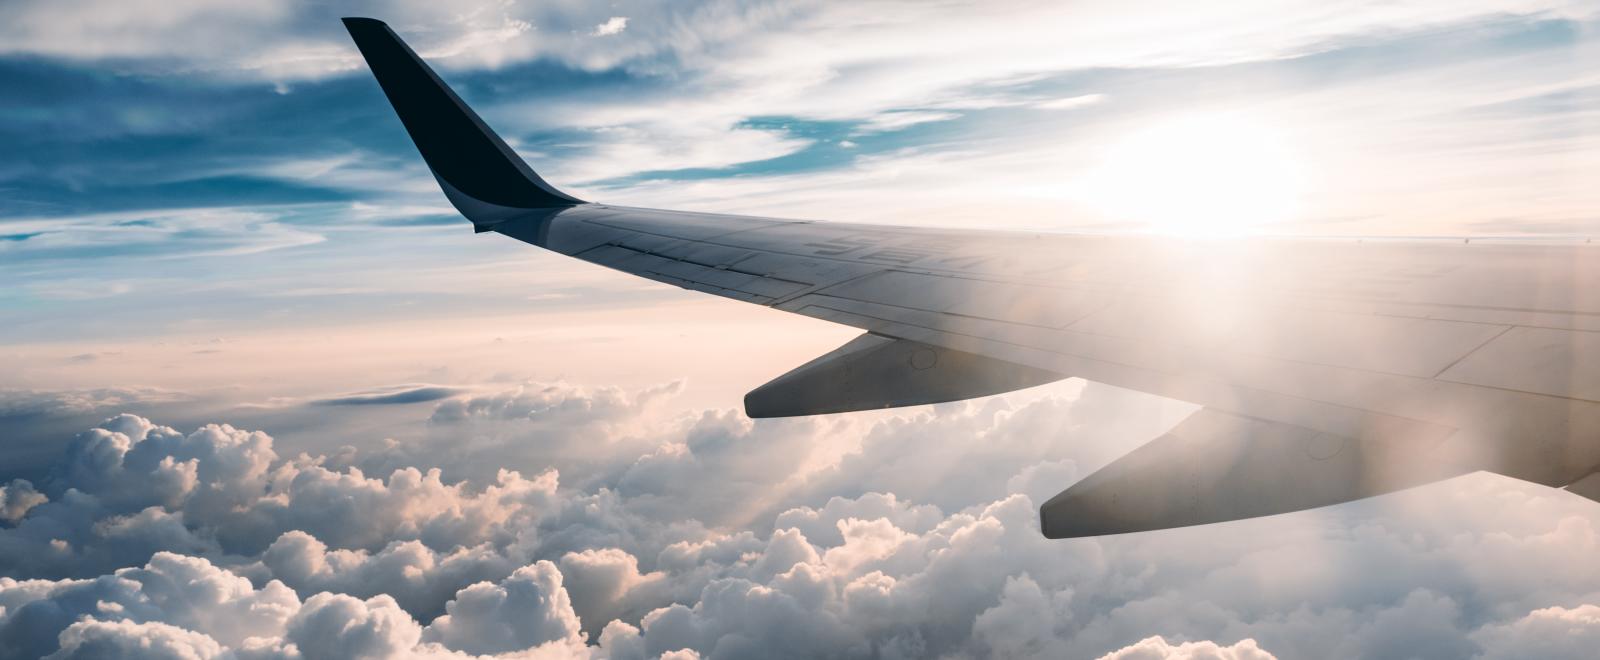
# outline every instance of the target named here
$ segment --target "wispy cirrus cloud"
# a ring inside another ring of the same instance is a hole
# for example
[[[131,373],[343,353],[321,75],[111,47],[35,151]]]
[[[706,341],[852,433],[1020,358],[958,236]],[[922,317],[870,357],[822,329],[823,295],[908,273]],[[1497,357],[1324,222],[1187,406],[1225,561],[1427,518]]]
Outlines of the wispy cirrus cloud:
[[[461,394],[464,390],[460,388],[429,385],[398,385],[371,391],[351,393],[315,400],[311,404],[330,406],[365,405],[402,405],[437,401]]]

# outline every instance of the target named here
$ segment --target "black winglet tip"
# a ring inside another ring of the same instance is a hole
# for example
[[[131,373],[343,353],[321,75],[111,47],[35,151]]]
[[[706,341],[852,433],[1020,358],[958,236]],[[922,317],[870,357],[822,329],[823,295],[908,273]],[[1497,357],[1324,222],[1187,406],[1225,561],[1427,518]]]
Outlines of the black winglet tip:
[[[1047,512],[1047,506],[1040,506],[1039,513],[1040,530],[1045,539],[1056,540],[1070,537],[1063,533],[1059,525],[1052,525],[1052,519],[1056,517],[1051,515]]]
[[[340,19],[347,29],[352,29],[364,27],[387,27],[386,23],[377,19],[365,17],[344,17]]]

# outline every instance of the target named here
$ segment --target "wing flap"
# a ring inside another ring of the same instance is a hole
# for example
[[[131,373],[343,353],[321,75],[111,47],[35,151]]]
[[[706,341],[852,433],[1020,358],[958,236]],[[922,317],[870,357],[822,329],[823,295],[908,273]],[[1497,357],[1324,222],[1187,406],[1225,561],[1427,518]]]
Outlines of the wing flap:
[[[1336,504],[1433,482],[1468,472],[1437,456],[1435,450],[1455,429],[1398,417],[1372,416],[1357,436],[1342,436],[1299,426],[1204,408],[1164,435],[1117,460],[1047,501],[1041,508],[1041,529],[1048,538],[1071,538],[1164,529],[1272,515]]]
[[[752,418],[779,417],[844,412],[945,402],[1001,393],[1063,379],[1062,374],[908,340],[866,333],[837,349],[799,367],[750,392],[745,399],[746,414]]]
[[[1600,472],[1594,472],[1565,486],[1565,489],[1573,493],[1594,501],[1600,502]]]

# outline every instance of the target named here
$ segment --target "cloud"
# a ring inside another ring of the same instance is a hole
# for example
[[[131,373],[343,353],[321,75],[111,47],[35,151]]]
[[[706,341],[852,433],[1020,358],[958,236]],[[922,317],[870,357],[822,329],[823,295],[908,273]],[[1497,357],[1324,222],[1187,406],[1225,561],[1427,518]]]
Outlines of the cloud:
[[[1210,641],[1198,642],[1187,642],[1177,645],[1170,644],[1164,639],[1158,636],[1145,639],[1136,644],[1103,656],[1101,660],[1198,660],[1203,659],[1226,660],[1272,660],[1276,657],[1260,649],[1253,640],[1243,640],[1229,646],[1222,646]]]
[[[1089,70],[1214,66],[1242,62],[1270,62],[1492,20],[1583,19],[1594,14],[1585,4],[1568,0],[1533,1],[1511,9],[1493,2],[1383,4],[1330,15],[1313,2],[1231,6],[1215,11],[1162,11],[1159,20],[1128,21],[1129,7],[1094,6],[1044,9],[1030,2],[958,3],[931,8],[892,3],[808,3],[790,6],[750,3],[622,4],[627,15],[596,14],[590,7],[559,5],[510,6],[495,0],[475,0],[448,11],[419,1],[340,7],[340,13],[380,13],[422,52],[448,69],[469,71],[549,62],[598,74],[602,94],[586,88],[569,95],[544,89],[530,98],[496,98],[482,111],[514,119],[510,138],[531,128],[559,129],[539,136],[563,154],[560,175],[588,183],[649,171],[724,167],[796,154],[812,142],[791,135],[750,129],[745,122],[760,117],[861,121],[870,133],[952,118],[955,110],[1017,106],[1078,107],[1099,96],[1081,91],[1041,102],[1040,79]],[[23,2],[0,42],[19,53],[42,53],[83,62],[193,76],[198,73],[288,84],[360,72],[359,59],[331,8],[270,1],[248,10],[189,0],[119,23],[110,19],[130,12],[98,2]],[[295,154],[310,163],[329,163],[334,154]],[[379,188],[392,179],[366,177],[367,184]],[[626,86],[605,85],[606,76],[620,76]],[[276,169],[267,165],[247,168],[261,174]],[[576,130],[583,148],[571,149]],[[84,123],[106,127],[121,120]]]
[[[1537,657],[1546,658],[1579,658],[1591,653],[1600,637],[1600,605],[1586,604],[1575,607],[1553,607],[1538,609],[1515,621],[1486,627],[1476,632],[1474,638],[1484,649],[1482,658],[1501,658]]]
[[[614,16],[601,23],[596,25],[592,32],[592,36],[609,36],[618,34],[624,31],[628,24],[628,18],[621,16]]]
[[[318,399],[310,402],[314,405],[398,405],[436,401],[454,396],[463,392],[462,388],[428,385],[407,385],[386,388],[374,391],[353,393],[340,396]]]
[[[686,424],[680,440],[660,445],[638,458],[621,473],[614,486],[618,493],[633,500],[640,511],[649,512],[660,506],[660,514],[688,504],[705,523],[715,525],[742,525],[771,512],[794,490],[800,488],[805,475],[802,468],[818,446],[817,439],[828,435],[822,429],[831,426],[844,433],[852,432],[845,424],[803,420],[752,421],[730,411],[708,412]]]
[[[47,497],[35,490],[32,483],[23,479],[14,479],[8,484],[0,485],[0,521],[14,525],[26,515],[29,510],[49,500]]]
[[[97,414],[116,409],[153,402],[170,402],[188,400],[189,396],[183,393],[155,388],[126,388],[120,387],[79,390],[44,390],[0,389],[0,417],[30,417],[67,414]]]
[[[631,416],[656,402],[681,390],[683,382],[675,381],[635,393],[629,393],[614,387],[592,388],[575,387],[564,383],[532,383],[507,391],[448,402],[439,406],[429,420],[436,423],[454,423],[485,419],[547,422],[556,428],[568,428],[592,421],[602,422]]]
[[[446,551],[435,550],[417,541],[395,541],[376,552],[364,550],[332,549],[312,535],[300,530],[283,532],[260,556],[259,563],[239,568],[241,572],[258,578],[279,580],[304,596],[331,591],[365,598],[388,595],[407,611],[425,619],[438,615],[456,591],[466,585],[499,579],[512,573],[517,567],[516,561],[487,542]]]
[[[589,387],[560,382],[531,382],[500,391],[444,400],[434,407],[424,435],[400,439],[386,447],[363,454],[358,464],[367,470],[381,473],[412,466],[439,466],[452,475],[480,480],[492,479],[504,465],[532,465],[587,475],[600,463],[619,470],[625,468],[615,462],[619,455],[635,456],[654,447],[658,439],[650,431],[658,425],[677,430],[682,423],[665,414],[664,404],[684,389],[682,380],[630,390],[614,387]],[[436,449],[440,443],[451,443],[459,451],[440,457]]]
[[[498,584],[478,583],[461,590],[447,607],[447,612],[430,623],[422,633],[423,640],[438,642],[450,648],[476,654],[484,654],[523,650],[550,644],[581,648],[584,640],[579,630],[580,624],[562,582],[562,573],[551,562],[541,561],[518,569]]]
[[[952,112],[928,111],[895,111],[878,114],[870,117],[863,122],[858,130],[862,134],[902,130],[920,124],[948,121],[960,118],[960,114]]]
[[[586,653],[558,571],[548,561],[524,567],[499,583],[479,583],[455,593],[447,613],[425,628],[385,593],[364,600],[341,593],[320,592],[302,601],[275,579],[257,591],[248,580],[199,558],[157,553],[145,567],[124,569],[94,580],[18,581],[0,577],[0,639],[6,641],[0,657],[128,657],[224,657],[229,650],[242,657],[315,658],[386,658],[412,654],[446,656],[452,651],[482,649],[489,645],[505,651],[523,651],[540,646],[551,657],[582,657]],[[546,611],[545,623],[538,624],[538,612]]]
[[[356,469],[338,472],[320,466],[321,459],[278,460],[271,437],[214,424],[187,435],[125,414],[77,437],[52,471],[49,502],[35,504],[13,529],[0,530],[0,546],[9,549],[0,570],[38,575],[91,574],[134,557],[166,549],[208,554],[264,552],[288,530],[304,530],[337,548],[377,551],[396,541],[417,540],[446,552],[496,538],[506,539],[552,501],[557,476],[552,472],[530,481],[513,472],[501,471],[495,483],[476,491],[442,481],[438,470],[396,469],[387,480],[369,478]]]
[[[997,656],[1010,658],[1049,657],[1053,647],[1060,643],[1057,629],[1060,623],[1071,619],[1070,600],[1073,594],[1069,591],[1046,593],[1031,577],[1025,575],[1008,577],[997,604],[979,614],[972,625],[975,640]]]
[[[1105,100],[1105,94],[1085,94],[1058,98],[1035,102],[1032,106],[1039,109],[1058,110],[1067,110],[1081,108],[1096,104]]]
[[[0,577],[0,639],[5,641],[0,657],[273,658],[387,658],[403,656],[451,656],[453,651],[513,651],[574,659],[587,654],[558,572],[548,561],[524,567],[498,583],[478,583],[455,593],[447,612],[425,628],[385,593],[365,599],[324,591],[302,601],[275,579],[258,591],[246,579],[197,558],[158,553],[144,569],[124,569],[95,580],[32,581],[20,582]]]
[[[206,660],[222,657],[222,646],[208,636],[159,622],[139,623],[125,620],[110,622],[89,618],[75,622],[60,633],[58,650],[46,657],[55,660],[106,658],[111,657],[145,660]]]
[[[581,621],[593,632],[599,632],[601,627],[616,619],[635,620],[647,612],[642,609],[649,604],[670,600],[671,596],[663,591],[669,588],[664,571],[641,574],[636,556],[619,548],[589,548],[576,552],[568,552],[559,560],[559,568],[574,602],[573,608]]]
[[[812,141],[792,136],[780,131],[757,129],[738,125],[739,118],[732,115],[717,117],[697,117],[691,120],[664,115],[650,120],[618,125],[590,127],[583,133],[589,140],[588,149],[575,157],[552,162],[550,170],[555,177],[581,185],[622,175],[692,169],[720,169],[743,163],[773,159],[796,153],[811,145]],[[619,168],[618,163],[630,163],[627,168]]]
[[[415,647],[421,634],[421,627],[386,594],[363,600],[340,594],[323,593],[309,598],[287,623],[285,636],[306,660],[345,658],[379,659],[399,656]]]
[[[1383,656],[1429,648],[1444,656],[1512,654],[1553,629],[1583,631],[1600,596],[1600,575],[1588,559],[1600,536],[1592,511],[1560,493],[1483,476],[1326,511],[1152,534],[1058,542],[1039,535],[1035,492],[1050,493],[1186,409],[1109,388],[1063,386],[1030,395],[867,416],[752,422],[718,410],[637,418],[650,393],[550,384],[470,397],[459,413],[430,424],[429,434],[504,433],[496,444],[476,445],[488,462],[522,443],[601,443],[587,461],[529,478],[504,470],[485,480],[453,480],[419,462],[375,479],[359,468],[365,450],[282,457],[272,436],[218,424],[185,434],[135,416],[117,416],[76,438],[20,519],[1,531],[0,597],[0,645],[23,657],[103,649],[141,635],[155,648],[193,648],[244,657],[439,656],[474,654],[639,658],[664,654],[838,656],[1164,657]],[[929,484],[900,478],[904,469],[920,470]]]
[[[137,255],[166,257],[239,256],[314,244],[326,239],[323,235],[283,222],[279,214],[257,209],[215,207],[205,208],[88,214],[68,219],[12,217],[9,221],[19,227],[37,227],[38,235],[26,241],[0,243],[0,253],[19,261],[37,261],[113,254],[124,258]],[[128,292],[126,283],[120,291],[102,280],[99,290],[69,289],[58,282],[34,284],[36,291],[46,297],[100,297]]]
[[[281,583],[271,582],[258,591],[246,580],[199,558],[158,552],[143,568],[127,568],[91,580],[22,581],[0,578],[0,603],[6,610],[0,617],[0,657],[26,658],[47,655],[57,646],[83,654],[75,657],[95,657],[95,649],[112,648],[147,636],[170,638],[173,648],[189,645],[201,648],[244,645],[249,638],[280,635],[285,622],[300,609],[300,600]],[[165,624],[148,630],[129,624],[150,622]],[[82,625],[86,616],[100,621]]]
[[[1002,399],[950,404],[929,413],[901,417],[872,427],[858,452],[846,454],[834,465],[822,470],[807,486],[817,494],[861,495],[870,490],[891,493],[901,499],[955,510],[974,502],[995,500],[1014,492],[1026,492],[1034,498],[1048,498],[1088,471],[1077,468],[1095,468],[1176,424],[1194,409],[1190,406],[1109,388],[1087,387],[1071,382],[1056,386],[1061,394],[1015,408]],[[968,442],[927,443],[929,437],[971,438]],[[969,441],[987,447],[983,453],[973,453]],[[1059,462],[1069,452],[1078,459],[1070,463]]]
[[[9,50],[88,58],[113,57],[146,57],[186,53],[197,54],[198,46],[220,48],[225,42],[221,35],[228,29],[198,29],[201,23],[209,20],[220,26],[238,26],[279,27],[288,17],[290,8],[286,3],[274,2],[253,3],[249,6],[234,6],[210,2],[189,0],[152,6],[112,3],[80,2],[67,5],[45,2],[21,3],[8,30]],[[181,31],[187,31],[188,43],[161,43]],[[84,40],[77,44],[51,43],[51,37],[74,37]]]

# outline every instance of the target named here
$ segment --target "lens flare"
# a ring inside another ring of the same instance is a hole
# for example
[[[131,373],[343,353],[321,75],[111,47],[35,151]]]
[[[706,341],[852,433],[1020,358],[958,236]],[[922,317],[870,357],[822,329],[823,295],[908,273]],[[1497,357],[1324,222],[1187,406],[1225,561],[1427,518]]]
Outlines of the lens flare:
[[[1243,114],[1207,114],[1174,119],[1139,130],[1113,144],[1102,161],[1089,174],[1082,189],[1090,204],[1110,219],[1139,226],[1150,232],[1184,236],[1211,237],[1261,233],[1269,227],[1293,219],[1299,209],[1302,181],[1302,166],[1281,130],[1271,120]]]

